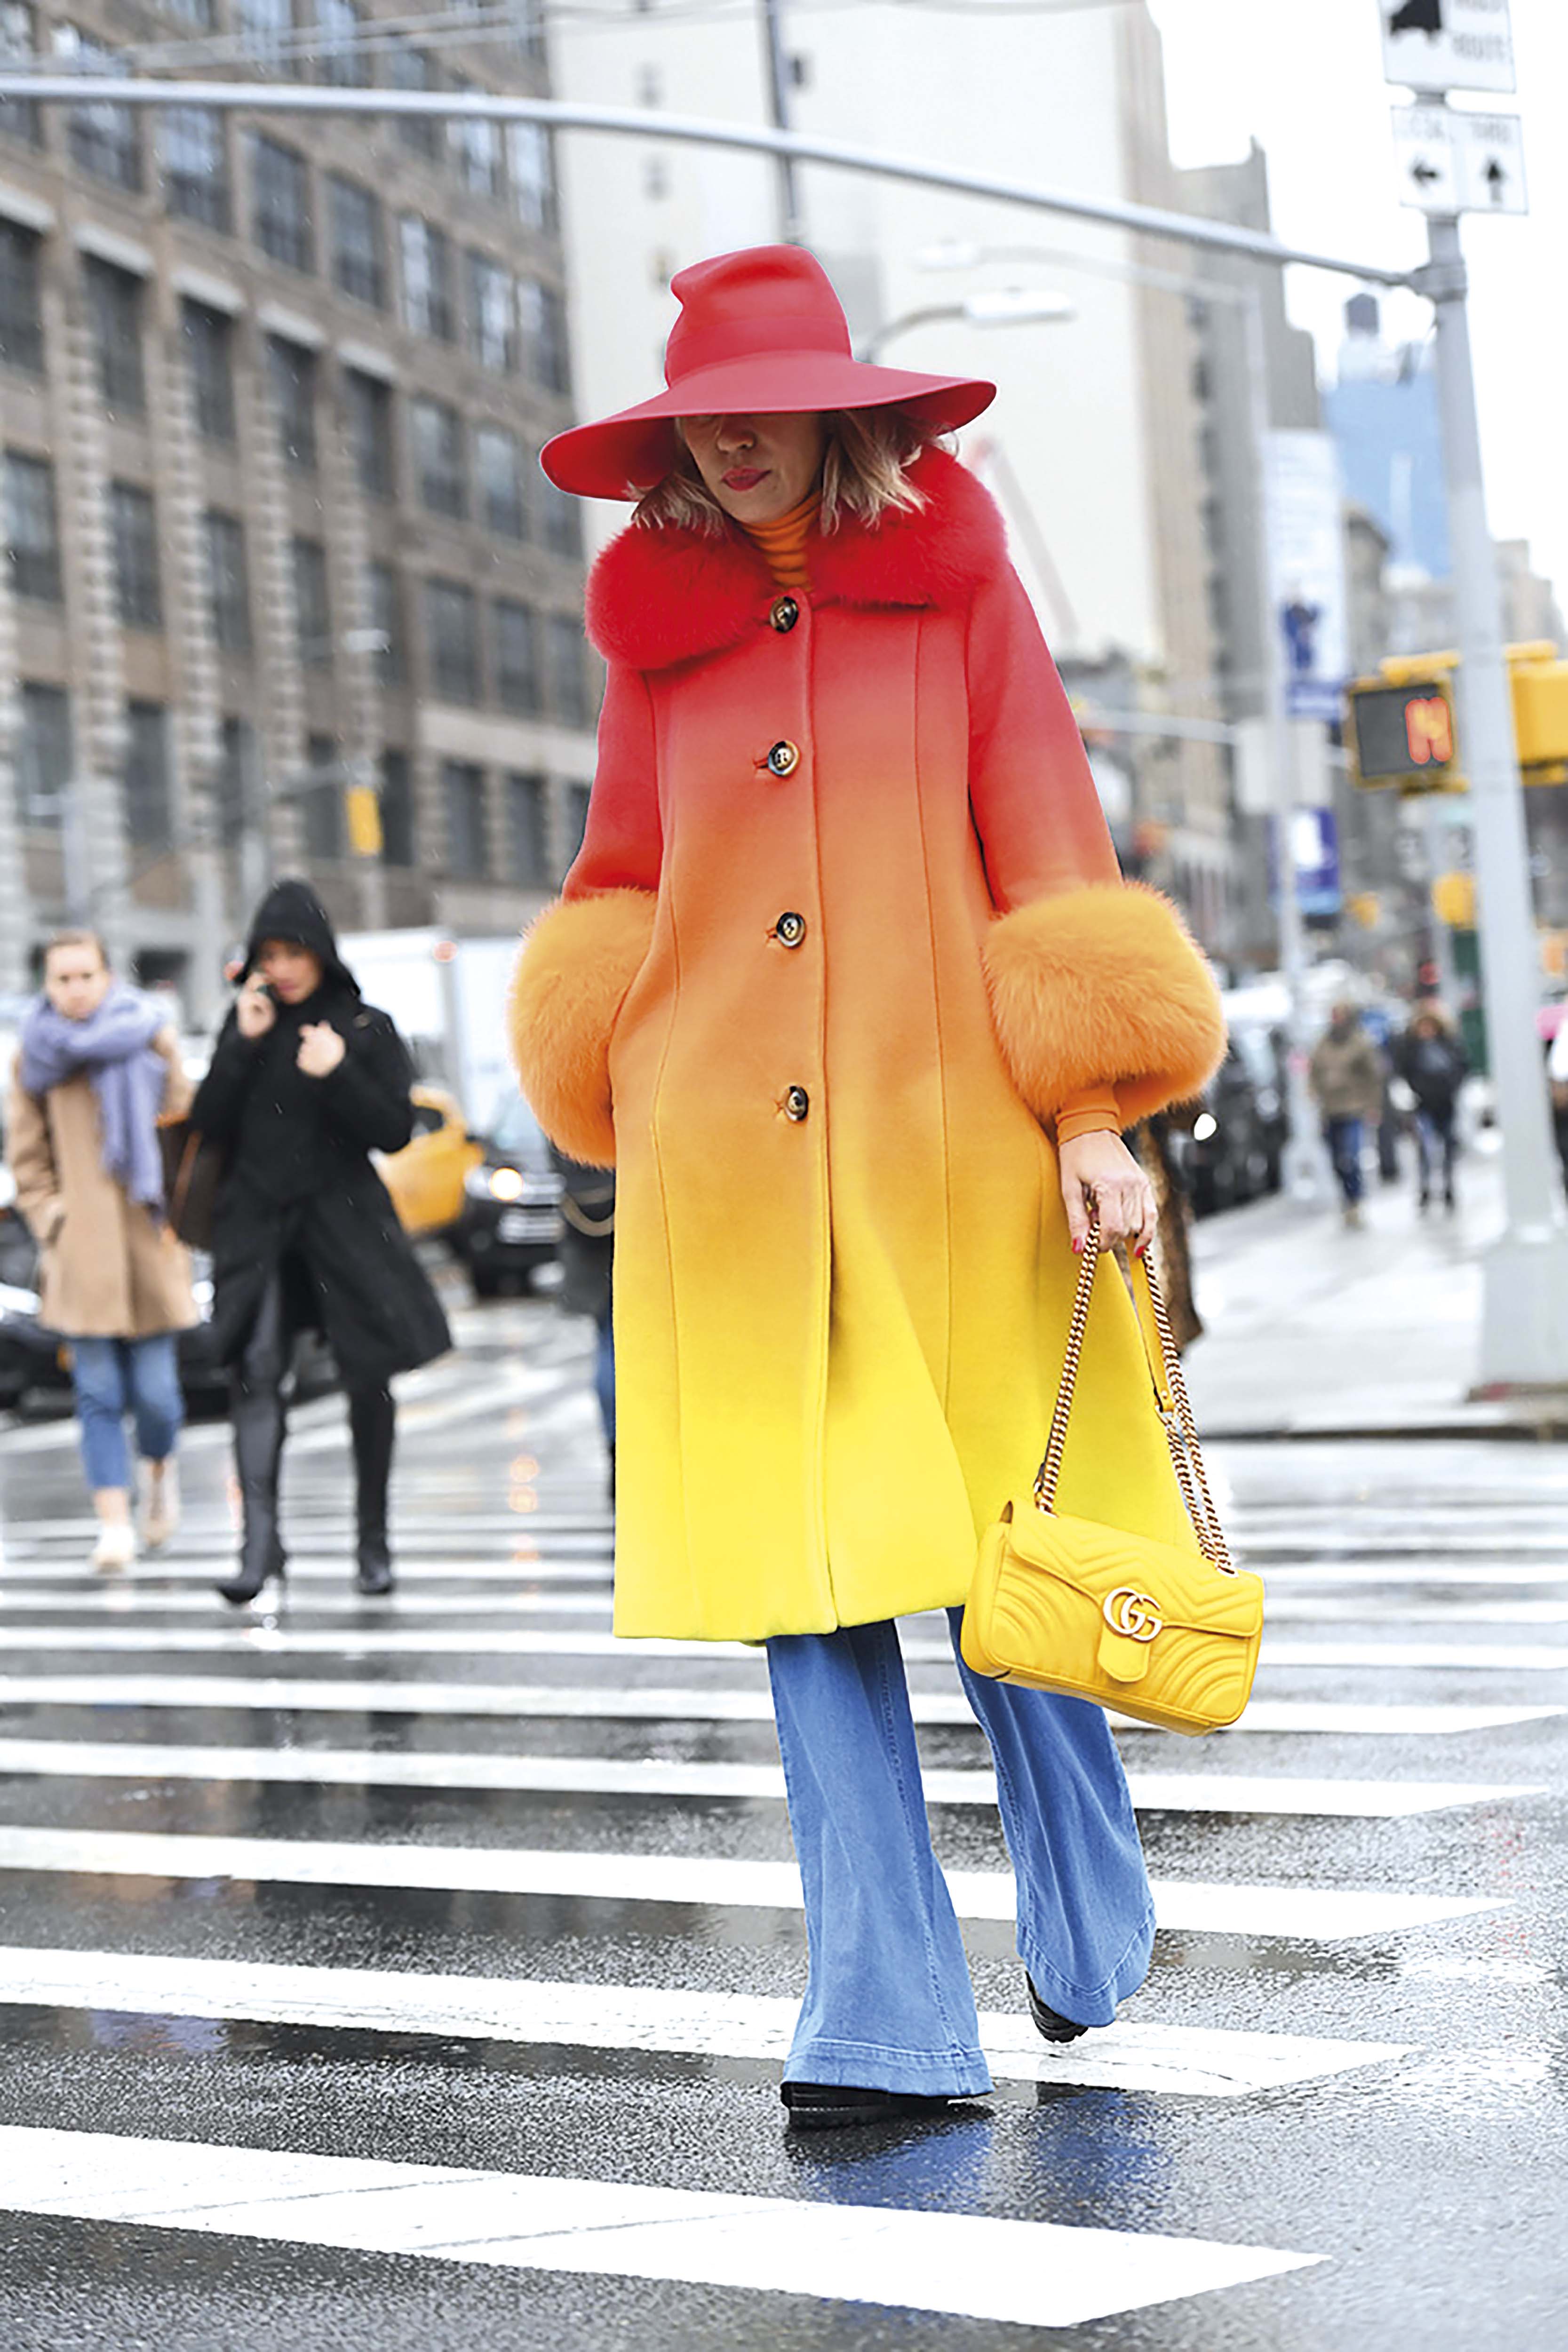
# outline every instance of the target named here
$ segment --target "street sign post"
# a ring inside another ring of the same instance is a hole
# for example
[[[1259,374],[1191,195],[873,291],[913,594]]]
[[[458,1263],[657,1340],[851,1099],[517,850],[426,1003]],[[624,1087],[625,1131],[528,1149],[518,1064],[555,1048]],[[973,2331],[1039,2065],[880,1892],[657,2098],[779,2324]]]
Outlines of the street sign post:
[[[1454,89],[1511,93],[1516,87],[1509,0],[1379,0],[1386,80],[1423,93],[1445,93]]]
[[[1460,113],[1443,105],[1419,104],[1391,109],[1401,203],[1437,217],[1451,217],[1464,212],[1523,214],[1528,210],[1521,119],[1514,115]]]

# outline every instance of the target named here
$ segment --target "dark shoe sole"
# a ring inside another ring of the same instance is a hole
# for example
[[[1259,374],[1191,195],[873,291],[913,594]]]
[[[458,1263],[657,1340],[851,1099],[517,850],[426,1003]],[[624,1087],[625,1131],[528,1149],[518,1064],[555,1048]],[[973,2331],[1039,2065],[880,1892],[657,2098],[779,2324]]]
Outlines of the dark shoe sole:
[[[1083,2036],[1089,2029],[1062,2016],[1041,2000],[1030,1978],[1026,1973],[1026,1981],[1030,2014],[1036,2028],[1046,2041],[1054,2044],[1069,2043]]]
[[[951,2104],[950,2096],[899,2094],[886,2091],[788,2083],[781,2086],[781,2099],[788,2111],[786,2128],[793,2130],[828,2130],[916,2118],[942,2111]]]

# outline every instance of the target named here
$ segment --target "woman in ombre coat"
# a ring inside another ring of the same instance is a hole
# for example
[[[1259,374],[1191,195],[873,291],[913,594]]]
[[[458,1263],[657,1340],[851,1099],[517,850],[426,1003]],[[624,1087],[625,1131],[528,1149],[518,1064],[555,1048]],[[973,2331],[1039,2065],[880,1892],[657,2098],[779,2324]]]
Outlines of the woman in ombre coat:
[[[980,1533],[1040,1454],[1091,1205],[1106,1235],[1147,1246],[1154,1204],[1119,1130],[1204,1084],[1223,1046],[1215,986],[1171,907],[1121,878],[1077,730],[985,492],[935,438],[981,413],[994,387],[858,364],[826,276],[800,248],[768,247],[683,271],[663,395],[549,444],[545,469],[567,491],[637,501],[590,579],[588,628],[610,668],[584,845],[520,959],[511,1016],[520,1077],[547,1131],[575,1160],[617,1167],[616,1328],[619,1384],[617,1632],[766,1643],[806,1908],[811,1979],[783,2091],[795,2126],[853,2123],[989,2088],[958,1926],[930,1843],[894,1617],[963,1604]],[[960,1668],[996,1757],[1031,2011],[1048,2039],[1106,2024],[1147,1969],[1153,1913],[1124,1780],[1103,1713],[1082,1703],[979,1681]],[[1063,1509],[1173,1540],[1189,1540],[1129,1302],[1111,1285],[1089,1328],[1061,1493]]]

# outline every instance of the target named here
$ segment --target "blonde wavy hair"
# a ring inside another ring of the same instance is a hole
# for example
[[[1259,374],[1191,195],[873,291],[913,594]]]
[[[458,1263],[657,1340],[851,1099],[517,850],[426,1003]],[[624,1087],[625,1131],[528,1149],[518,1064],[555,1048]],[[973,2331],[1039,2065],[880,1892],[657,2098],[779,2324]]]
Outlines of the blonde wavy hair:
[[[908,479],[908,469],[923,449],[940,440],[940,434],[902,407],[893,405],[827,413],[819,527],[825,536],[836,530],[847,517],[872,524],[889,509],[917,510],[926,505],[924,495]],[[673,470],[638,499],[632,520],[644,529],[683,528],[715,536],[726,530],[728,519],[703,482],[677,419],[678,461]]]

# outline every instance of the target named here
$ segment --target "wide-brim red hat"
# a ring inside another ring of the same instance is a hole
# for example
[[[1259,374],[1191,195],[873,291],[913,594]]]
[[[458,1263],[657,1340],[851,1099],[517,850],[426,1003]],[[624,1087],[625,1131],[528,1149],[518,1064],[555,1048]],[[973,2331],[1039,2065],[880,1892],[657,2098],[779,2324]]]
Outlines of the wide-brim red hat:
[[[633,501],[667,477],[680,453],[673,421],[681,416],[805,413],[900,405],[938,432],[954,429],[980,415],[995,396],[995,385],[984,380],[929,375],[856,361],[845,312],[821,264],[800,247],[772,245],[700,262],[676,275],[670,287],[682,307],[666,348],[666,391],[643,404],[554,436],[540,453],[543,471],[559,488],[581,496]]]

